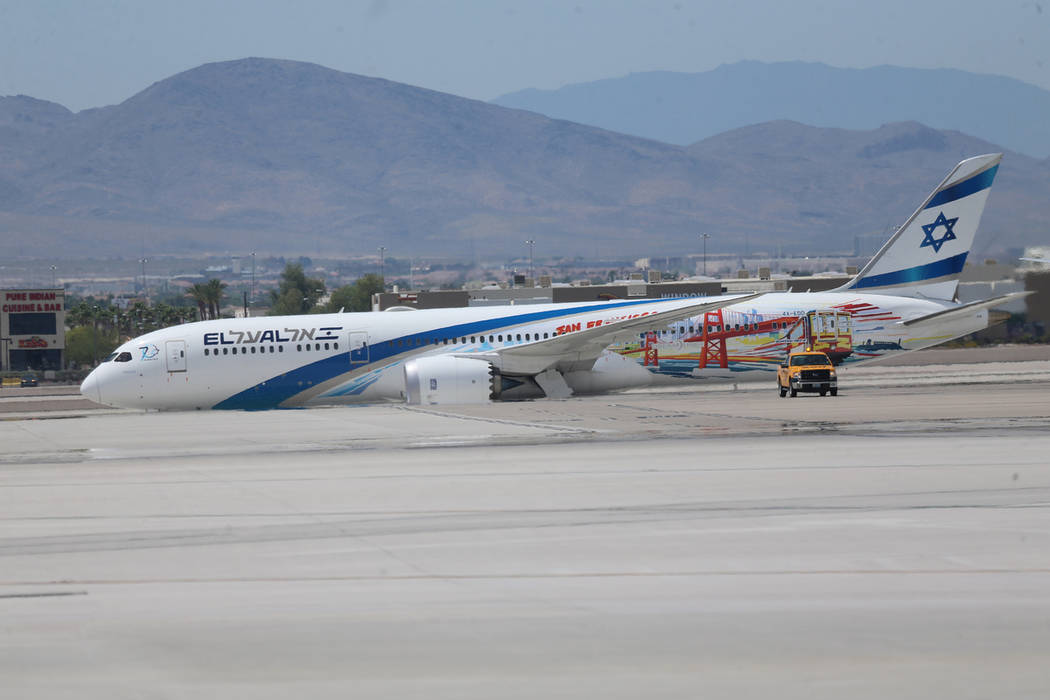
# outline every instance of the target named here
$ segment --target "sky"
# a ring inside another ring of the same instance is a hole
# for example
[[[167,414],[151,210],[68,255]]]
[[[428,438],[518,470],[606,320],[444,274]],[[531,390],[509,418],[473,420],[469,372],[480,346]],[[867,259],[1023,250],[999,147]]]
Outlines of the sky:
[[[717,2],[682,0],[359,0],[178,0],[0,0],[0,95],[24,94],[59,103],[75,111],[122,102],[151,84],[204,63],[254,56],[308,61],[341,71],[374,76],[484,101],[527,87],[547,89],[650,70],[701,72],[741,60],[822,62],[836,67],[861,68],[885,64],[919,68],[947,68],[1009,76],[1050,90],[1050,0],[861,0],[741,0]]]

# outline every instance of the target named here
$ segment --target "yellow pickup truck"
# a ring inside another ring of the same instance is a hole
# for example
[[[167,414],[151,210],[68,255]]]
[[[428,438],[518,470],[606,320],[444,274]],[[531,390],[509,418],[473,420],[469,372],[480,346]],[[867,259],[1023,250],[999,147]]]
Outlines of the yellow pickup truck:
[[[829,394],[836,396],[838,391],[836,372],[829,357],[823,352],[808,350],[793,352],[781,363],[777,373],[777,382],[780,398],[789,395],[796,398],[798,392],[818,392],[822,396]]]

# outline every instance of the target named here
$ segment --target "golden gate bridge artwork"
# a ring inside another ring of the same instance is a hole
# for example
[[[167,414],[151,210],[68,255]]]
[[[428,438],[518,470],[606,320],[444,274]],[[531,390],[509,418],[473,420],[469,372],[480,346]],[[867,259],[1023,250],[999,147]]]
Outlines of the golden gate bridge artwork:
[[[803,347],[826,352],[835,364],[840,364],[853,353],[854,325],[850,308],[833,308],[803,313],[764,317],[757,314],[719,309],[704,314],[697,325],[679,325],[657,332],[647,332],[641,342],[625,346],[617,350],[620,354],[640,361],[644,366],[661,373],[693,376],[705,370],[714,372],[772,367],[776,365],[792,350]]]

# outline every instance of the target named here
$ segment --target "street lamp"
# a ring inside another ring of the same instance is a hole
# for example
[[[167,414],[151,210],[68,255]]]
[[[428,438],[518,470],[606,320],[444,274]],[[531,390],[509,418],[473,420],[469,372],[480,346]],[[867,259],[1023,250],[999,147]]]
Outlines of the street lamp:
[[[533,249],[535,241],[532,238],[523,242],[529,245],[529,278],[534,281],[533,258]]]
[[[251,260],[251,278],[249,298],[245,312],[246,316],[250,316],[249,307],[254,303],[255,287],[255,270],[256,252],[252,251],[250,254]]]
[[[380,246],[377,250],[379,254],[380,258],[380,278],[382,286],[385,292],[385,272],[384,268],[385,264],[385,254],[386,246]]]
[[[701,236],[703,243],[703,273],[705,277],[707,275],[706,268],[706,249],[707,239],[711,237],[709,233],[702,233]]]
[[[98,324],[97,322],[99,307],[96,305],[92,307],[93,313],[92,312],[93,330],[93,363],[96,367],[98,364],[98,354],[97,350],[98,342]]]
[[[146,277],[145,266],[148,261],[148,258],[144,257],[140,259],[140,261],[142,268],[142,293],[144,297],[148,296],[146,281]]]
[[[50,268],[52,279],[52,283],[51,288],[54,289],[56,288],[56,277],[57,265],[51,265]]]

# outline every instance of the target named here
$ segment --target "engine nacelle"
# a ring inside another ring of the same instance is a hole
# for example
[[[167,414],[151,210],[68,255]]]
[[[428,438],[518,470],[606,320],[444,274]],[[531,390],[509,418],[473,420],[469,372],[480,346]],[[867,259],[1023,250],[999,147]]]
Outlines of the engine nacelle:
[[[486,360],[447,356],[438,356],[409,360],[404,363],[405,393],[407,404],[473,404],[486,403],[499,398],[502,383],[499,370]]]

